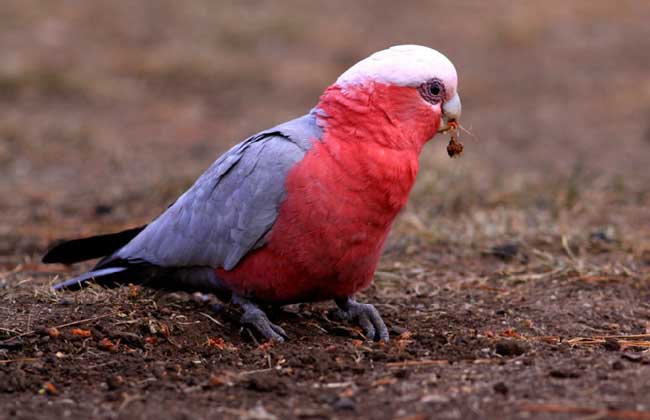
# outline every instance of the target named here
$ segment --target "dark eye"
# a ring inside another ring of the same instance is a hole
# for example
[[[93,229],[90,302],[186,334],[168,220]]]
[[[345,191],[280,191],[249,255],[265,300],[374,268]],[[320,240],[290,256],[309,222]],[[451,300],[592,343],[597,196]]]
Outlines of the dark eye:
[[[433,83],[429,86],[429,90],[432,96],[439,96],[441,92],[441,86],[437,83]]]
[[[420,85],[419,91],[422,97],[427,101],[433,104],[437,104],[443,100],[445,95],[445,91],[444,86],[440,80],[435,79]]]

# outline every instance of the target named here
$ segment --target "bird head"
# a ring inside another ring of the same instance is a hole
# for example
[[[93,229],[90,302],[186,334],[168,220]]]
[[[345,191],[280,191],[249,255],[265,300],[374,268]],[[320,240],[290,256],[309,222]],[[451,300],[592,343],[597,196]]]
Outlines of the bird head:
[[[454,66],[449,59],[439,52],[427,47],[415,45],[401,45],[377,52],[354,65],[342,74],[323,96],[321,103],[331,98],[336,102],[348,108],[348,112],[367,113],[377,110],[374,123],[386,124],[398,127],[402,133],[420,145],[430,139],[437,133],[447,131],[458,124],[461,113],[461,103],[457,88],[457,74]]]

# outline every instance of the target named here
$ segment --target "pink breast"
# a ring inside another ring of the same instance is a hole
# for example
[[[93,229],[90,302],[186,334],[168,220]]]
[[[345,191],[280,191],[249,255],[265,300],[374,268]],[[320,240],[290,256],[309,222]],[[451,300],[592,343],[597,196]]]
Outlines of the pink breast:
[[[382,111],[364,113],[364,120],[357,119],[354,127],[344,122],[340,128],[333,123],[325,128],[322,140],[316,140],[301,162],[289,172],[286,182],[287,195],[265,246],[250,253],[232,271],[216,270],[235,292],[263,301],[282,303],[312,301],[339,298],[352,295],[370,284],[380,257],[382,248],[394,219],[405,204],[417,173],[419,152],[428,132],[421,135],[422,139],[397,149],[380,140],[400,141],[403,131],[393,125],[381,127],[386,120],[386,113]],[[409,120],[409,124],[417,123],[431,130],[436,128],[438,123],[431,115],[421,112],[426,121]],[[337,109],[329,108],[324,111],[331,118],[336,115]],[[360,135],[360,139],[350,138],[350,134]],[[343,115],[337,121],[344,121]]]

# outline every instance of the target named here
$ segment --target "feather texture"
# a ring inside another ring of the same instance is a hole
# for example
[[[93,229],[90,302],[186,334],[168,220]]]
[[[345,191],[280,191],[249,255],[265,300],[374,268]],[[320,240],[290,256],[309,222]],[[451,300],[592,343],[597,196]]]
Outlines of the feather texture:
[[[140,261],[163,267],[204,266],[231,269],[250,251],[264,244],[268,233],[277,218],[280,206],[286,195],[285,180],[290,169],[301,160],[321,134],[315,115],[312,113],[251,137],[225,153],[198,179],[194,185],[160,216],[151,223],[130,242],[116,253],[113,258],[131,261]]]

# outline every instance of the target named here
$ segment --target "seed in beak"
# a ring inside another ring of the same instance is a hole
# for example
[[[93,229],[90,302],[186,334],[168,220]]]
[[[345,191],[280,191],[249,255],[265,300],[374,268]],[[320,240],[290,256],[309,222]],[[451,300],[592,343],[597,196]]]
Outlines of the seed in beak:
[[[450,141],[447,147],[447,151],[449,156],[453,158],[462,155],[464,146],[458,139],[458,123],[455,121],[451,121],[447,124],[449,124],[451,132],[451,136]]]

